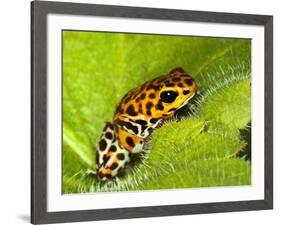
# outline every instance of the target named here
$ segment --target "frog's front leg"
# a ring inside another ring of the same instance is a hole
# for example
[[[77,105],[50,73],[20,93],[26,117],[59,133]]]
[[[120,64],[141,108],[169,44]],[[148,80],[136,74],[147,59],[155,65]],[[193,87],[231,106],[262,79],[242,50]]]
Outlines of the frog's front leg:
[[[157,127],[163,123],[163,119],[161,118],[151,118],[146,120],[142,117],[130,118],[123,115],[120,115],[119,117],[115,119],[114,123],[121,128],[129,133],[139,137],[142,139],[144,139],[148,137],[156,127]],[[137,140],[136,140],[136,141],[140,142]]]
[[[144,139],[136,135],[129,132],[121,127],[118,127],[117,129],[116,136],[117,134],[117,139],[119,142],[120,146],[121,146],[131,153],[138,153],[142,151],[143,151]]]

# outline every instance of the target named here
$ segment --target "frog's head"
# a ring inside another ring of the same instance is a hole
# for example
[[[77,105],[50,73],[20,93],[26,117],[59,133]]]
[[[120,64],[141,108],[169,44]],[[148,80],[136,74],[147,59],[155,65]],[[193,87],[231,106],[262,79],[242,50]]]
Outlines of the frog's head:
[[[196,91],[196,85],[195,80],[182,69],[178,67],[170,71],[170,73],[166,75],[157,78],[153,80],[147,85],[146,89],[149,93],[148,94],[148,98],[146,104],[147,105],[150,101],[154,107],[151,107],[152,113],[155,117],[167,117],[188,103],[189,100],[195,95]],[[156,98],[149,98],[154,97]]]
[[[116,112],[116,116],[121,115],[127,116],[133,119],[142,119],[147,120],[153,118],[166,118],[170,116],[177,110],[186,105],[191,98],[195,95],[196,91],[196,85],[195,80],[182,69],[179,67],[172,70],[166,75],[161,76],[157,77],[152,80],[145,83],[139,87],[131,90],[125,95],[117,108]]]

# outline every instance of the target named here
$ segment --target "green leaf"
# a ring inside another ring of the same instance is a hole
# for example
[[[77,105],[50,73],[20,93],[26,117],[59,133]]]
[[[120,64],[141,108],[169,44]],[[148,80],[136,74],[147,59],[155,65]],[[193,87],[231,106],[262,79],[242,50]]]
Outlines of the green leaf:
[[[63,31],[63,38],[63,193],[74,193],[104,191],[122,191],[156,189],[202,187],[236,185],[250,185],[251,169],[250,163],[236,156],[247,144],[247,140],[243,140],[240,134],[240,129],[246,129],[251,119],[251,89],[250,85],[251,45],[250,40],[242,39],[147,35],[91,32]],[[167,123],[153,133],[148,149],[146,153],[135,156],[135,162],[130,165],[125,175],[112,182],[104,184],[97,180],[95,174],[88,171],[95,170],[95,148],[99,140],[105,121],[111,120],[117,104],[127,91],[159,75],[164,74],[179,65],[195,78],[202,96],[197,102],[197,107],[193,115],[180,121],[172,121]]]
[[[251,173],[249,164],[241,160],[235,159],[219,159],[215,160],[211,159],[212,160],[195,160],[189,163],[182,165],[181,168],[175,168],[175,170],[164,176],[158,176],[149,182],[144,183],[139,187],[142,189],[170,189],[174,188],[197,187],[226,186],[250,184],[250,173]]]

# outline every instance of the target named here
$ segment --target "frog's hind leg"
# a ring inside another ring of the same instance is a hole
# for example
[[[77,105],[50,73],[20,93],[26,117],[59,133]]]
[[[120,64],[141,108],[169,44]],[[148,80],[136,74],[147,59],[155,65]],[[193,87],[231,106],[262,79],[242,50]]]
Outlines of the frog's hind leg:
[[[106,180],[111,178],[117,175],[128,163],[130,161],[131,153],[124,148],[124,147],[119,144],[119,138],[117,138],[118,133],[118,129],[112,122],[108,122],[105,126],[102,133],[100,141],[96,150],[96,157],[97,173],[98,177],[102,180]]]
[[[131,157],[131,153],[124,149],[118,146],[117,142],[113,143],[106,155],[104,155],[102,164],[100,166],[97,171],[98,175],[100,179],[105,180],[109,179],[119,174],[126,166],[129,162]]]
[[[96,162],[97,168],[101,167],[104,161],[104,159],[110,148],[116,140],[113,123],[109,122],[107,122],[104,128],[98,145],[96,149]]]
[[[107,153],[104,157],[102,166],[99,168],[98,173],[99,177],[103,180],[107,180],[109,178],[119,175],[122,170],[124,171],[127,165],[130,161],[133,153],[134,154],[143,151],[143,147],[144,141],[139,137],[130,133],[129,133],[123,129],[116,127],[115,128],[116,140],[113,142],[109,149]]]

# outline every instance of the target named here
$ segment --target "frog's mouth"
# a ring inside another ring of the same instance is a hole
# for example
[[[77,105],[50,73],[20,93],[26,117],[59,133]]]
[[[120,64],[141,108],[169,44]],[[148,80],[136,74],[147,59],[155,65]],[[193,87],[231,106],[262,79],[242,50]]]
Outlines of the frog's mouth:
[[[180,107],[176,110],[174,116],[176,117],[174,118],[181,119],[185,118],[189,115],[192,115],[193,113],[194,107],[196,107],[196,103],[194,101],[197,97],[198,96],[197,93],[194,93],[193,95],[188,98],[188,99],[184,101]]]
[[[178,109],[182,108],[183,107],[188,104],[188,103],[192,98],[193,100],[193,98],[196,94],[196,92],[194,92],[193,95],[192,95],[182,103],[182,104]]]

